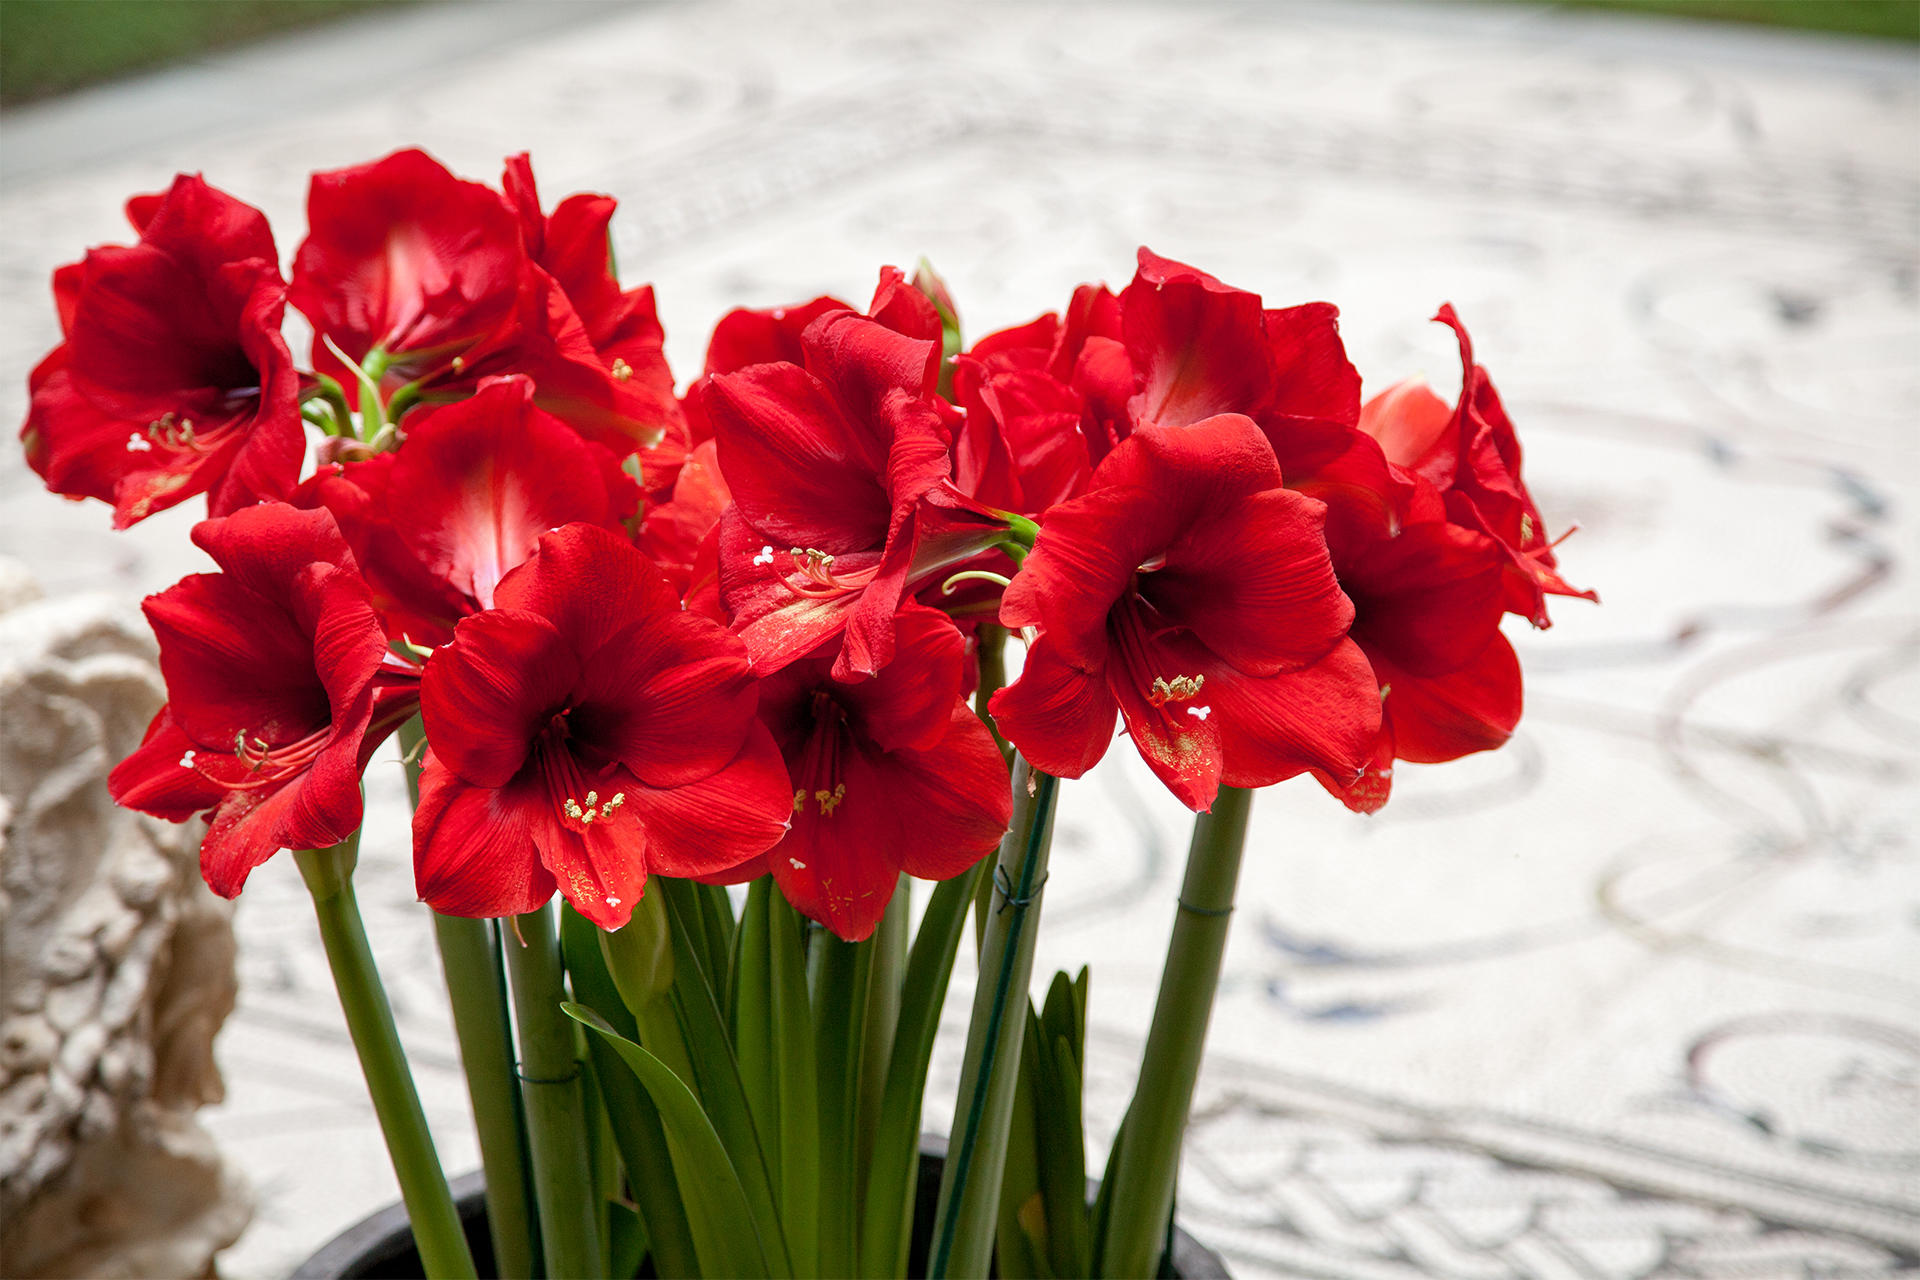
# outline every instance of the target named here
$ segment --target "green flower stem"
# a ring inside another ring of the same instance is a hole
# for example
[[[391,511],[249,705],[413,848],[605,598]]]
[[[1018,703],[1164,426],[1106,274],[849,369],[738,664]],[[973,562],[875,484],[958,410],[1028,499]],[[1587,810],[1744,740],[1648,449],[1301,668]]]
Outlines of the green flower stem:
[[[979,680],[974,699],[974,710],[992,735],[1003,757],[1011,762],[1012,748],[1001,735],[989,709],[990,698],[1006,684],[1005,646],[1008,633],[1005,628],[991,622],[982,622],[977,628]]]
[[[323,373],[314,373],[318,395],[328,406],[335,420],[332,428],[324,428],[329,435],[354,437],[354,420],[352,411],[346,399],[343,387],[338,381]]]
[[[485,1174],[488,1222],[499,1280],[526,1280],[534,1274],[534,1213],[520,1100],[513,1076],[513,1054],[503,967],[492,924],[486,921],[434,914],[435,933],[445,977]]]
[[[521,1059],[519,1066],[547,1276],[570,1280],[599,1280],[602,1262],[581,1079],[573,1023],[560,1008],[566,999],[554,911],[551,903],[514,919],[521,941],[506,946],[514,1007],[520,1034]]]
[[[496,923],[434,914],[435,932],[485,1173],[489,1232],[493,1244],[496,1275],[502,1280],[525,1280],[533,1275],[535,1218],[520,1099],[513,1077],[513,1053],[508,999]],[[417,806],[424,728],[417,715],[401,726],[398,736],[411,803]]]
[[[982,622],[977,629],[977,657],[979,678],[974,698],[974,710],[991,734],[1003,758],[1012,766],[1013,748],[1002,736],[989,710],[990,697],[1006,684],[1007,673],[1005,653],[1008,631],[996,623]],[[993,884],[990,877],[979,878],[974,913],[974,929],[976,960],[984,943],[986,925],[992,900]]]
[[[390,1156],[426,1274],[433,1280],[470,1280],[476,1273],[459,1217],[448,1188],[365,933],[351,881],[358,845],[358,834],[328,849],[297,851],[294,857],[313,899],[318,924],[339,999]]]
[[[1154,1275],[1168,1233],[1181,1148],[1221,968],[1252,802],[1252,791],[1222,785],[1211,811],[1196,820],[1176,917],[1136,1091],[1126,1118],[1110,1192],[1113,1211],[1109,1216],[1095,1274],[1111,1277]]]
[[[928,1273],[934,1279],[987,1276],[996,1231],[998,1203],[1024,1031],[1023,1017],[1029,991],[1040,897],[1046,873],[1059,780],[1036,770],[1016,755],[1013,773],[1013,823],[999,850],[993,906],[987,922],[960,1086],[953,1139],[943,1174]]]

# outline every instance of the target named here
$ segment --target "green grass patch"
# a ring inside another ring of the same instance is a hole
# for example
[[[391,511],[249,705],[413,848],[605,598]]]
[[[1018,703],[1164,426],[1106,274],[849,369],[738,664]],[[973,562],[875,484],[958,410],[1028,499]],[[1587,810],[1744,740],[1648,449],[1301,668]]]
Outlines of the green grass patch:
[[[0,105],[15,105],[191,58],[201,53],[379,6],[419,0],[0,0]],[[1554,0],[1564,6],[1744,22],[1920,42],[1920,0]]]
[[[1920,42],[1920,0],[1555,0],[1563,7],[1614,9],[1639,13],[1728,21]]]
[[[397,0],[0,0],[0,104],[16,105],[131,73],[184,60],[200,53],[389,3]]]

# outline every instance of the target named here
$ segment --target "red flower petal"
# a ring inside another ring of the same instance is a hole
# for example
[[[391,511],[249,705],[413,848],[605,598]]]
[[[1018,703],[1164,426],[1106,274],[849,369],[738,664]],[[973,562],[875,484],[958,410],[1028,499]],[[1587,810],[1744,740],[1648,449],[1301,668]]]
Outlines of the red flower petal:
[[[1188,632],[1162,629],[1135,604],[1127,602],[1115,609],[1109,632],[1113,641],[1113,658],[1107,669],[1107,684],[1125,721],[1127,732],[1143,759],[1174,795],[1196,812],[1210,809],[1221,779],[1224,755],[1222,721],[1213,716],[1211,704],[1219,699],[1222,682],[1254,682],[1220,661]],[[1200,682],[1200,688],[1187,698],[1164,696],[1164,689],[1181,681]]]
[[[1257,295],[1232,288],[1193,268],[1159,257],[1142,247],[1135,281],[1120,295],[1127,349],[1142,377],[1142,386],[1131,407],[1137,422],[1174,427],[1187,425],[1221,413],[1247,413],[1266,402],[1271,384],[1261,302]]]
[[[535,805],[530,799],[521,809],[530,826],[543,865],[552,874],[560,891],[579,912],[605,930],[623,928],[646,888],[652,823],[642,822],[636,814],[618,814],[606,820],[583,823],[564,822],[551,805]],[[609,795],[624,796],[623,805],[636,802],[639,786],[617,769],[599,781]]]
[[[642,784],[628,793],[627,801],[643,817],[651,843],[648,856],[654,872],[687,878],[723,872],[772,847],[781,837],[792,809],[792,789],[779,752],[763,726],[753,722],[737,756],[723,768],[699,781],[669,789],[653,789]]]
[[[1480,534],[1443,521],[1408,525],[1395,537],[1382,539],[1340,566],[1343,583],[1354,597],[1358,611],[1353,633],[1371,655],[1388,657],[1396,666],[1430,676],[1456,669],[1474,659],[1497,632],[1502,605],[1503,554],[1496,543]]]
[[[609,530],[577,523],[544,533],[533,556],[502,580],[494,595],[498,608],[530,611],[545,617],[565,637],[582,662],[590,662],[596,650],[632,622],[637,615],[679,610],[679,597],[662,573],[624,538]]]
[[[894,848],[901,870],[923,879],[944,880],[960,874],[996,849],[1010,822],[1012,800],[1006,765],[985,725],[957,699],[951,710],[948,735],[930,749],[897,751],[890,756],[887,784],[896,801],[891,809],[897,826]]]
[[[212,892],[231,900],[239,895],[251,871],[285,847],[280,834],[282,820],[295,803],[295,791],[290,786],[268,791],[236,791],[228,794],[214,812],[200,851],[201,873]]]
[[[710,380],[705,401],[718,444],[720,464],[742,515],[752,525],[780,542],[834,554],[877,547],[885,541],[891,502],[885,483],[887,443],[869,423],[851,421],[819,378],[791,364],[757,366]]]
[[[420,800],[413,819],[416,888],[420,898],[439,913],[469,917],[500,917],[533,911],[550,899],[557,885],[539,859],[533,841],[531,817],[545,800],[538,777],[516,778],[499,788],[472,786],[448,769],[429,750],[420,775]]]
[[[177,724],[200,746],[231,752],[238,732],[276,746],[298,740],[330,723],[327,693],[315,669],[312,639],[284,607],[252,591],[227,574],[194,575],[145,601],[144,608],[160,646],[160,664]]]
[[[1106,614],[1140,568],[1158,559],[1197,523],[1211,519],[1252,493],[1279,487],[1280,477],[1269,443],[1248,418],[1224,414],[1188,428],[1143,428],[1114,449],[1096,469],[1086,494],[1047,511],[1037,543],[1005,595],[999,617],[1009,627],[1037,625],[1050,634],[1063,655],[1087,666],[1101,647]]]
[[[1456,671],[1432,677],[1416,676],[1381,655],[1369,655],[1383,691],[1387,717],[1391,724],[1396,754],[1400,759],[1424,763],[1443,762],[1506,743],[1521,716],[1523,698],[1520,666],[1509,642],[1496,631],[1478,657]]]
[[[573,693],[572,732],[623,764],[648,786],[663,788],[693,783],[726,766],[738,754],[757,705],[758,693],[742,642],[715,623],[688,613],[663,611],[644,615],[600,647],[584,666]]]
[[[282,503],[249,508],[226,517],[198,522],[191,532],[192,539],[238,584],[266,598],[284,598],[289,584],[299,571],[314,563],[350,568],[356,563],[334,517],[326,510],[299,510]]]
[[[1398,466],[1412,468],[1438,443],[1454,417],[1454,410],[1431,389],[1422,377],[1413,377],[1394,384],[1366,401],[1361,410],[1359,429],[1379,442],[1388,460]]]
[[[839,694],[847,705],[857,708],[865,736],[884,752],[912,748],[930,751],[948,734],[951,708],[960,697],[966,642],[947,615],[913,601],[905,601],[896,617],[896,642],[893,660],[873,678],[848,684]]]
[[[308,201],[309,235],[297,252],[289,298],[315,325],[315,364],[322,369],[339,367],[319,339],[327,336],[357,361],[376,345],[392,353],[430,353],[442,364],[509,318],[528,264],[515,214],[506,201],[485,185],[459,180],[424,152],[405,149],[372,164],[313,175]]]
[[[195,766],[201,749],[174,721],[169,708],[164,705],[151,722],[140,745],[114,768],[108,778],[109,792],[117,804],[179,823],[217,806],[228,790]]]
[[[1003,735],[1039,770],[1064,778],[1079,778],[1103,757],[1112,739],[1119,707],[1104,678],[1105,654],[1088,667],[1063,658],[1050,635],[1042,634],[1029,649],[1019,678],[992,696],[988,707]]]
[[[555,714],[563,710],[581,675],[581,661],[567,639],[546,616],[524,610],[497,609],[462,620],[451,644],[433,652],[422,681],[421,710],[428,738],[444,765],[469,783],[500,788],[522,768],[533,742]]]
[[[1337,779],[1357,778],[1370,759],[1380,724],[1380,700],[1373,670],[1357,645],[1344,639],[1325,658],[1305,669],[1262,678],[1237,677],[1223,667],[1206,685],[1205,698],[1220,722],[1225,758],[1221,781],[1237,787],[1262,787],[1316,768]]]
[[[1190,531],[1166,551],[1164,569],[1140,575],[1138,591],[1166,617],[1176,618],[1218,656],[1249,674],[1269,675],[1317,661],[1347,630],[1355,612],[1336,579],[1323,542],[1324,507],[1287,489],[1272,489],[1247,496]]]
[[[605,488],[598,482],[595,449],[554,418],[532,406],[532,383],[523,377],[493,381],[469,399],[410,418],[406,443],[393,466],[388,499],[395,530],[427,568],[486,609],[500,580],[532,554],[543,532],[571,522],[606,523],[609,517]]]

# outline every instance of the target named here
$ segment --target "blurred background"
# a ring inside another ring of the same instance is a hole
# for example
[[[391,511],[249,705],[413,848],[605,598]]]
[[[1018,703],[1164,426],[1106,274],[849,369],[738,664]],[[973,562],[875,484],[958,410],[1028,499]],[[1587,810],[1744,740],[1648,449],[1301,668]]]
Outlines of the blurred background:
[[[951,284],[970,337],[1061,307],[1077,282],[1125,283],[1140,243],[1284,304],[1331,299],[1369,392],[1418,372],[1451,397],[1459,364],[1434,308],[1455,303],[1519,426],[1530,481],[1572,580],[1605,602],[1557,601],[1553,629],[1514,635],[1528,678],[1528,715],[1505,750],[1441,767],[1403,767],[1384,813],[1355,818],[1303,779],[1262,795],[1180,1195],[1184,1220],[1246,1277],[1869,1277],[1920,1268],[1920,537],[1920,3],[1820,0],[1579,3],[934,2],[464,3],[4,0],[0,18],[0,408],[22,419],[27,371],[59,337],[47,280],[90,245],[127,239],[121,203],[188,170],[266,210],[290,260],[309,174],[420,144],[467,177],[495,181],[504,155],[529,149],[548,204],[577,189],[611,192],[622,277],[656,283],[675,371],[690,378],[724,309],[868,293],[880,265],[929,257]],[[293,865],[279,858],[256,874],[236,911],[240,998],[215,1047],[227,1094],[203,1119],[253,1191],[254,1216],[220,1273],[269,1280],[395,1192]],[[1188,819],[1128,750],[1066,792],[1035,973],[1093,965],[1089,1111],[1103,1143],[1125,1103],[1171,917]],[[360,894],[449,1169],[477,1163],[425,909],[413,900],[400,772],[388,762],[371,777]],[[197,502],[115,535],[105,509],[47,496],[14,449],[0,452],[0,545],[57,596],[103,591],[129,603],[204,565],[186,539]],[[957,975],[926,1122],[948,1123],[970,975]]]

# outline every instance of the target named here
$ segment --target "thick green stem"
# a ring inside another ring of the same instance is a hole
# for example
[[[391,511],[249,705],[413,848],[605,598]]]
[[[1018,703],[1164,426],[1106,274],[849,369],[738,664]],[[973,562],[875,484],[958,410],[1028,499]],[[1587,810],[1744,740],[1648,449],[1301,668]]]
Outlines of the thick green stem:
[[[995,872],[994,904],[987,922],[956,1110],[955,1130],[943,1175],[928,1274],[936,1280],[951,1276],[985,1278],[991,1258],[999,1207],[998,1198],[1017,1080],[1041,891],[1046,876],[1058,782],[1015,756],[1012,826],[1002,843]]]
[[[503,966],[492,926],[487,921],[434,914],[434,924],[486,1179],[486,1200],[496,1271],[501,1280],[525,1280],[533,1275],[535,1253],[532,1193],[519,1094],[513,1078],[513,1054]]]
[[[357,851],[358,834],[329,849],[298,851],[294,856],[313,899],[319,928],[341,1005],[403,1197],[424,1269],[431,1279],[466,1280],[477,1275],[459,1218],[448,1188],[365,933],[351,882]]]
[[[574,1025],[561,1009],[566,997],[553,906],[515,917],[520,941],[506,946],[521,1052],[519,1065],[547,1275],[568,1280],[599,1280],[602,1262]]]
[[[1097,1274],[1113,1278],[1153,1275],[1167,1237],[1182,1143],[1222,964],[1252,801],[1252,791],[1222,786],[1211,811],[1197,818],[1165,966],[1135,1094],[1125,1121],[1110,1192],[1113,1206],[1098,1257]]]
[[[434,914],[435,932],[485,1174],[489,1232],[494,1251],[494,1270],[500,1280],[525,1280],[533,1275],[535,1218],[519,1093],[514,1083],[510,1013],[496,926],[488,921]],[[417,715],[399,728],[398,737],[411,802],[416,806],[425,730]]]
[[[977,628],[977,657],[979,677],[974,699],[975,713],[988,729],[1003,757],[1011,765],[1014,750],[1002,736],[989,710],[992,695],[1005,685],[1007,676],[1005,650],[1008,631],[995,623],[983,622]],[[990,877],[981,877],[975,903],[974,922],[976,961],[983,943],[993,887]]]

